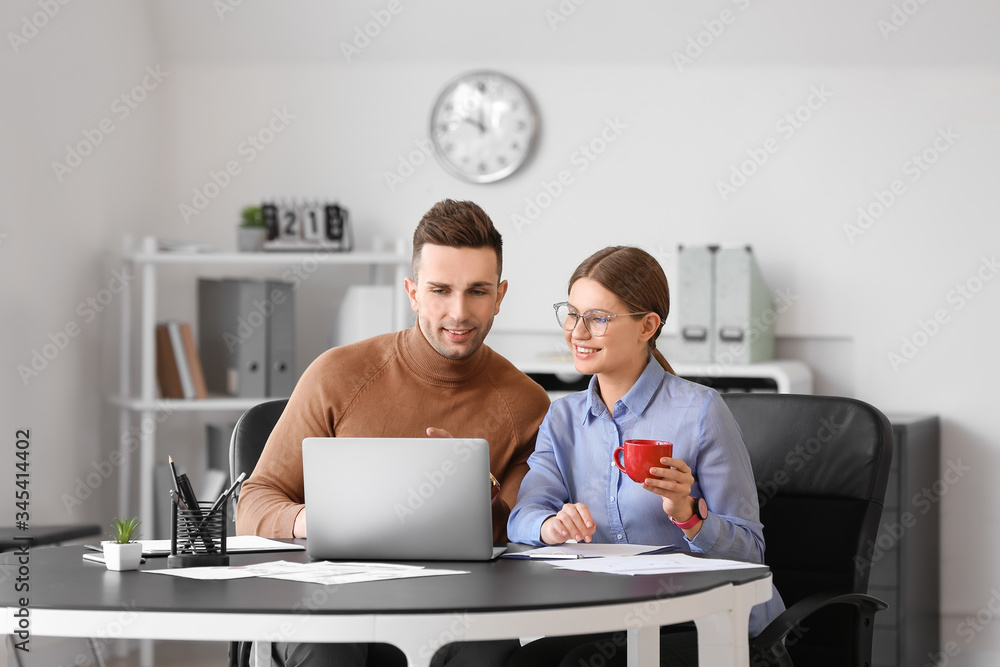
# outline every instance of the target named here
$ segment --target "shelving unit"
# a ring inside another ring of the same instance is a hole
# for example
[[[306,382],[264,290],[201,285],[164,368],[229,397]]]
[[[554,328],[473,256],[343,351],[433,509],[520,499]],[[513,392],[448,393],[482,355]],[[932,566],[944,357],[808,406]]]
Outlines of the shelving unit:
[[[157,306],[157,271],[161,265],[177,265],[213,267],[232,265],[251,267],[315,266],[310,273],[321,266],[370,266],[374,283],[378,267],[392,268],[395,284],[402,285],[411,260],[406,243],[400,240],[391,252],[261,252],[257,253],[170,251],[158,250],[156,237],[145,237],[138,248],[133,247],[131,238],[126,237],[123,244],[124,261],[135,269],[140,286],[138,294],[140,312],[137,334],[132,330],[133,284],[127,285],[121,297],[121,332],[119,393],[109,399],[119,410],[119,449],[120,465],[118,498],[119,514],[131,514],[130,504],[131,456],[137,439],[139,454],[139,471],[140,519],[146,527],[154,524],[153,486],[156,463],[156,431],[157,415],[191,411],[244,411],[256,404],[274,397],[212,397],[205,399],[158,399],[155,360],[155,333]],[[393,323],[396,329],[404,328],[409,309],[403,290],[399,288],[393,308]],[[133,391],[131,362],[134,336],[138,337],[139,355],[138,392]],[[139,427],[132,427],[137,417]]]

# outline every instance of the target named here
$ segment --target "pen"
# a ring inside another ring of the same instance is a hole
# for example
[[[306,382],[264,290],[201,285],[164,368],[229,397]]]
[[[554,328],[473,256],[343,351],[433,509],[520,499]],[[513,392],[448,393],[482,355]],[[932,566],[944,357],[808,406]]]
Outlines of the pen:
[[[105,562],[103,555],[94,553],[96,554],[83,554],[83,559],[87,561],[104,564]],[[144,557],[140,557],[140,563],[146,563],[146,558]]]
[[[553,553],[542,553],[538,554],[534,553],[529,553],[528,558],[547,559],[581,559],[585,557],[581,554]]]
[[[235,489],[245,478],[245,473],[243,471],[227,490],[223,492],[213,505],[203,520],[202,523],[206,522],[210,518],[223,506],[224,502],[228,499]]]
[[[179,487],[177,491],[179,496],[188,505],[187,509],[191,510],[200,520],[201,516],[201,511],[198,499],[192,487],[189,478],[183,473],[178,476],[178,481]]]
[[[171,498],[175,501],[180,508],[186,510],[189,508],[185,502],[174,489],[170,489],[170,494]]]

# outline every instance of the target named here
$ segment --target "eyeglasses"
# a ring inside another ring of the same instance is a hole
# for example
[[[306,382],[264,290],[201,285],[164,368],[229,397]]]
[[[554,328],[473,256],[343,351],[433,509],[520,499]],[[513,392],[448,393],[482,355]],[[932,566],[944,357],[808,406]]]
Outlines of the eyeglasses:
[[[653,311],[614,314],[598,310],[592,310],[582,314],[577,312],[566,302],[560,302],[553,305],[557,322],[564,330],[571,331],[576,328],[578,321],[582,318],[586,329],[597,338],[606,334],[610,321],[622,316],[644,315]]]

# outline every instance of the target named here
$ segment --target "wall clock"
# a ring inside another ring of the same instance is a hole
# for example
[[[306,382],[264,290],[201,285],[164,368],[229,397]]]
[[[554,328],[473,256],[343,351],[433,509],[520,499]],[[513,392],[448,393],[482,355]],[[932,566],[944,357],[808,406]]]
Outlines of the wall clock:
[[[497,72],[485,70],[463,74],[447,84],[437,98],[430,118],[430,135],[436,156],[444,168],[455,176],[474,183],[490,183],[508,177],[524,165],[534,149],[538,133],[539,121],[535,106],[525,89],[511,78]]]

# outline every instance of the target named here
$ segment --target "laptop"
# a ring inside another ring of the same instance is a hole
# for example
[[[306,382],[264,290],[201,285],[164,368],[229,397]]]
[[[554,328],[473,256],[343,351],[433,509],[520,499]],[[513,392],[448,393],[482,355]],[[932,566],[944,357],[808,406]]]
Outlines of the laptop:
[[[313,559],[348,560],[492,560],[505,549],[493,547],[489,459],[489,445],[484,439],[456,438],[374,438],[312,437],[304,439],[302,447],[305,503],[307,507],[307,551]]]

